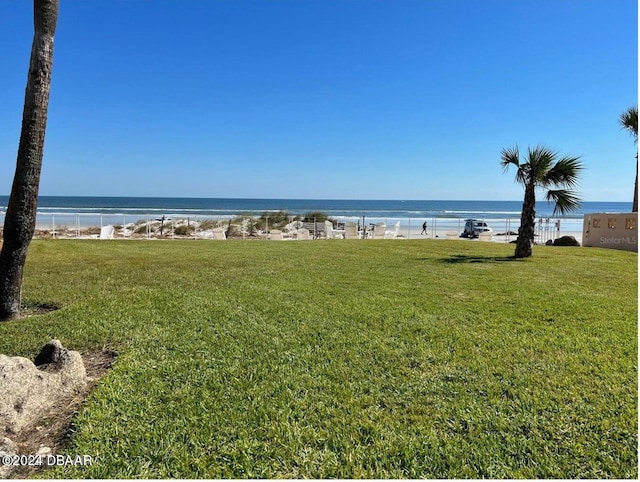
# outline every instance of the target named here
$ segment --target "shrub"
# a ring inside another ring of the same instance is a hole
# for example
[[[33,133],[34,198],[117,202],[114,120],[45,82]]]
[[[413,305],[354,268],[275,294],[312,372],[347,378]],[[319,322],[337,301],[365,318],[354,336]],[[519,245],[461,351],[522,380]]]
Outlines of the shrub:
[[[238,224],[238,223],[242,223],[245,219],[250,219],[255,221],[255,215],[249,212],[245,212],[235,216],[232,220],[232,222]]]
[[[230,232],[227,233],[227,237],[234,235],[241,236],[244,229],[250,235],[254,233],[256,229],[263,229],[265,221],[261,219],[257,219],[255,216],[250,213],[244,213],[234,217],[231,221]]]
[[[567,235],[556,239],[553,242],[553,246],[580,246],[580,244],[576,239],[576,238],[572,236]]]
[[[303,219],[304,222],[314,222],[323,223],[324,221],[328,220],[335,224],[336,219],[329,217],[326,213],[318,211],[309,212],[304,214]]]
[[[184,225],[184,224],[178,226],[174,228],[174,234],[180,236],[192,235],[195,229],[192,225]]]
[[[268,221],[268,228],[281,229],[286,225],[290,223],[293,216],[286,211],[280,210],[281,211],[271,212],[267,211],[262,213],[262,214],[258,220],[262,227],[259,229],[265,229]]]
[[[209,230],[218,227],[218,222],[215,220],[209,219],[201,221],[199,227],[202,230]]]

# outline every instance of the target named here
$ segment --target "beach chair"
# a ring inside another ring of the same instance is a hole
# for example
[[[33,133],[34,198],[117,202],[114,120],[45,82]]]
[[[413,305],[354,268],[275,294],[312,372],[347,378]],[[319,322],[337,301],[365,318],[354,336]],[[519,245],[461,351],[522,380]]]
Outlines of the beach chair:
[[[320,238],[323,232],[323,225],[319,223],[315,222],[303,222],[303,228],[307,229],[309,232],[312,239],[316,239]]]
[[[357,227],[356,223],[350,222],[345,222],[345,239],[359,239],[359,236]]]
[[[394,239],[398,237],[399,233],[400,225],[400,221],[397,221],[395,225],[393,230],[385,232],[385,238]]]
[[[113,239],[114,237],[114,232],[115,230],[113,225],[102,226],[100,234],[99,239]]]
[[[386,224],[382,222],[375,224],[373,230],[372,235],[372,239],[383,239],[385,236],[386,228]]]
[[[212,233],[213,231],[213,239],[216,240],[226,240],[226,228],[222,227],[216,227],[218,228],[213,228]]]
[[[341,238],[341,235],[340,235],[334,231],[332,222],[328,220],[327,219],[324,223],[325,229],[324,228],[326,239],[336,239]]]

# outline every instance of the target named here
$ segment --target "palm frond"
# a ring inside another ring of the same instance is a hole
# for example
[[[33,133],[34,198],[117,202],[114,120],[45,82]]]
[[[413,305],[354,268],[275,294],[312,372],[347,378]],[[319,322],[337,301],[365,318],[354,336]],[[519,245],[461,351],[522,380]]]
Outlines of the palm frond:
[[[549,169],[544,177],[543,185],[547,186],[551,185],[556,186],[564,186],[570,188],[574,188],[577,184],[579,175],[584,168],[578,157],[570,156],[565,156],[560,159]]]
[[[519,150],[517,146],[511,148],[505,148],[501,150],[501,165],[505,172],[512,165],[517,168],[520,166],[519,157]]]
[[[623,128],[629,132],[634,138],[637,143],[638,136],[638,110],[637,106],[633,106],[628,109],[623,113],[619,116],[619,122]]]
[[[501,165],[503,168],[503,172],[506,172],[510,166],[514,166],[516,169],[516,182],[523,184],[527,184],[528,170],[528,164],[521,165],[520,162],[519,149],[516,144],[516,147],[502,149],[501,154]]]
[[[554,203],[555,205],[553,213],[554,217],[558,212],[564,215],[577,210],[580,205],[580,200],[574,191],[563,189],[557,190],[548,190],[546,194],[546,200]]]
[[[531,176],[536,184],[544,185],[545,176],[557,158],[558,153],[543,145],[539,145],[534,148],[529,148],[528,153],[528,162],[531,167]]]

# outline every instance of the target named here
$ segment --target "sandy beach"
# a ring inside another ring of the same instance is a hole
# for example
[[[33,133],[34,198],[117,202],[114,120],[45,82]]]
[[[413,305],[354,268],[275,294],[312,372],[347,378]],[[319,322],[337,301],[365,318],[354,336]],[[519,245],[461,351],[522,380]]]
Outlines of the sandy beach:
[[[42,197],[39,204],[36,224],[39,238],[99,238],[102,227],[113,226],[113,239],[215,239],[214,229],[224,229],[229,239],[266,239],[279,237],[268,234],[275,229],[282,231],[282,239],[297,239],[295,231],[289,225],[304,217],[305,221],[321,223],[328,217],[333,223],[334,229],[344,230],[344,223],[350,222],[368,229],[378,223],[385,223],[385,232],[391,232],[400,239],[456,239],[469,242],[486,241],[504,243],[513,242],[519,227],[522,202],[518,201],[457,201],[453,200],[411,201],[332,200],[294,199],[142,198],[98,197]],[[539,203],[536,208],[536,242],[541,245],[564,235],[572,235],[581,243],[584,215],[596,212],[622,212],[629,207],[625,203],[585,202],[579,211],[566,218],[554,218],[551,204]],[[470,240],[460,237],[467,219],[475,219],[486,223],[491,228],[492,236],[480,240]],[[3,223],[4,211],[0,196],[0,223]],[[427,233],[423,235],[423,225],[427,223]]]
[[[229,239],[272,239],[272,232],[282,232],[282,240],[296,240],[298,236],[294,225],[272,227],[264,226],[260,229],[252,229],[248,227],[255,218],[233,219],[222,217],[199,219],[168,217],[163,220],[159,218],[144,218],[124,224],[122,216],[113,216],[100,219],[85,219],[79,218],[64,220],[59,217],[49,222],[39,222],[36,228],[35,238],[46,239],[97,239],[101,238],[116,239],[218,239],[222,230]],[[458,219],[429,219],[426,235],[422,231],[421,220],[401,219],[378,221],[385,222],[386,239],[408,240],[406,239],[457,240],[464,242],[486,242],[511,243],[517,238],[517,225],[514,220],[504,220],[492,223],[492,233],[481,238],[469,239],[460,236],[464,222]],[[552,222],[545,226],[544,220],[536,233],[536,244],[544,244],[561,236],[571,235],[582,244],[582,231],[576,229],[577,223],[566,224],[567,230],[558,229]],[[395,225],[399,222],[400,225],[395,235]],[[321,233],[318,239],[325,239],[325,234]],[[90,225],[99,221],[102,225]],[[339,219],[336,226],[341,226]],[[336,238],[341,238],[339,233]]]

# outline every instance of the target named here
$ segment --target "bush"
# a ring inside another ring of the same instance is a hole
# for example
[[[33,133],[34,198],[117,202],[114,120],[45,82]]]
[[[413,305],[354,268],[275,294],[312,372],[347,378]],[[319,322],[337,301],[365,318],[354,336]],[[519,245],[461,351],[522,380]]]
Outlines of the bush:
[[[553,246],[580,246],[580,244],[576,239],[575,237],[568,235],[566,235],[561,237],[554,240],[553,242]]]
[[[259,219],[258,218],[258,223],[262,223],[263,228],[259,229],[265,229],[267,224],[269,228],[282,229],[286,225],[290,223],[293,216],[286,211],[281,210],[276,212],[263,212]]]
[[[231,235],[241,235],[244,228],[249,234],[253,234],[256,229],[261,229],[264,224],[264,220],[260,221],[255,216],[250,213],[244,213],[234,217],[231,221],[232,224],[231,229]],[[226,236],[229,237],[230,233]]]
[[[310,212],[303,215],[303,222],[314,222],[322,223],[327,220],[328,220],[335,224],[337,220],[334,218],[329,217],[326,213],[318,211]]]
[[[219,222],[215,220],[208,219],[201,222],[199,228],[200,226],[200,230],[209,230],[215,228],[219,226]]]
[[[180,225],[174,228],[174,234],[180,236],[192,235],[195,229],[193,226],[189,225]]]

